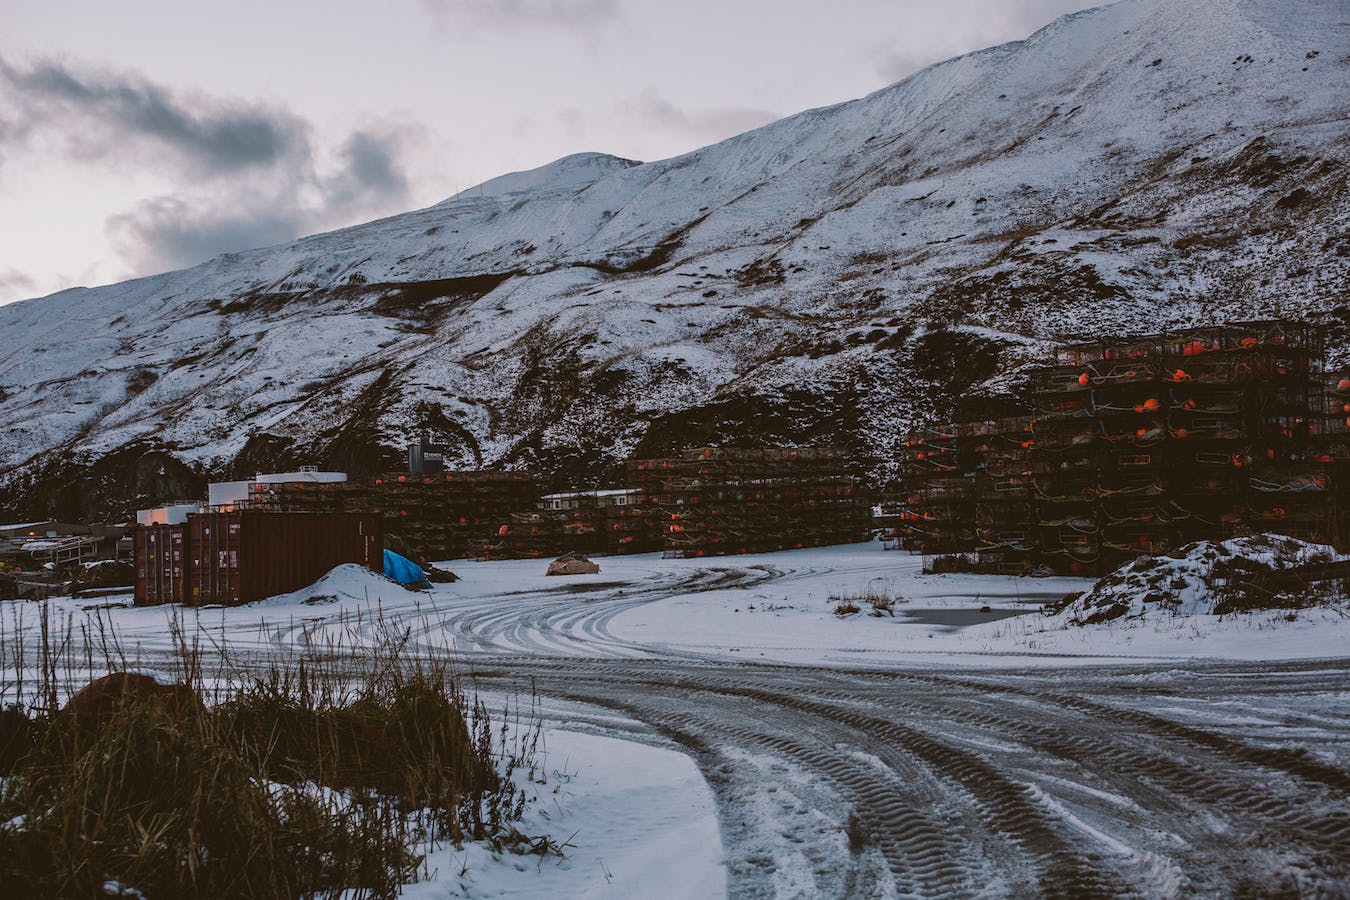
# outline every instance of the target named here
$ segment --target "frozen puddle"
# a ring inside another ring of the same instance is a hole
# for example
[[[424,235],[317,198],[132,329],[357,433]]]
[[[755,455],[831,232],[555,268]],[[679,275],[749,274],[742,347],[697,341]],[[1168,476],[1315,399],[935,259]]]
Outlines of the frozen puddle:
[[[904,624],[928,625],[954,629],[997,621],[1002,619],[1039,612],[1039,608],[1033,609],[1017,609],[997,608],[984,611],[972,609],[946,608],[944,609],[901,609],[896,611],[896,618],[902,619]]]
[[[480,844],[441,848],[427,858],[431,880],[406,886],[401,896],[409,898],[476,897],[624,897],[703,898],[724,897],[727,891],[726,872],[714,801],[709,787],[690,758],[680,752],[616,738],[547,729],[546,784],[520,782],[534,800],[519,827],[523,833],[567,844],[564,858],[496,854]]]

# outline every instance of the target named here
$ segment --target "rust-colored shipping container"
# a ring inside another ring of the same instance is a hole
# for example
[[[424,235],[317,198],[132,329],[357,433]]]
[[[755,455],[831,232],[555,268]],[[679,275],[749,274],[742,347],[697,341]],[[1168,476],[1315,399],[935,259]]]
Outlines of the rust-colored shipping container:
[[[186,602],[190,567],[190,556],[186,543],[188,526],[184,524],[156,524],[135,527],[133,535],[136,574],[135,589],[135,602],[139,605]]]
[[[274,512],[261,510],[197,513],[188,517],[191,563],[187,603],[245,603],[307,587],[338,564],[355,563],[379,571],[383,571],[383,542],[379,514]]]

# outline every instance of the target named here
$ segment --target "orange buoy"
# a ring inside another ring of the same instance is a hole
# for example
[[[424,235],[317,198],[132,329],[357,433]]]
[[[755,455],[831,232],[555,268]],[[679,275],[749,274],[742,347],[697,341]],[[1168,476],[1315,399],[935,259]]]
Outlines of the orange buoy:
[[[1156,398],[1148,398],[1143,405],[1144,408],[1150,410],[1155,410],[1159,408],[1161,402]]]
[[[1342,392],[1346,391],[1350,391],[1350,378],[1343,378],[1338,382],[1337,389]]]
[[[1085,386],[1089,383],[1090,379],[1088,373],[1081,373],[1077,379],[1079,385]]]
[[[1174,371],[1172,378],[1173,380],[1178,382],[1191,380],[1191,376],[1181,368]]]

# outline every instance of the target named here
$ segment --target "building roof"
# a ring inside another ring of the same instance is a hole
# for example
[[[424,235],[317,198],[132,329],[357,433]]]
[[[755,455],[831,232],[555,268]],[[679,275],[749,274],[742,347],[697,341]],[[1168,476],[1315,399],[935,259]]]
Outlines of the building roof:
[[[42,520],[33,522],[6,524],[0,525],[0,532],[16,531],[29,529],[50,524],[52,524],[53,520]]]
[[[604,497],[628,495],[641,492],[639,488],[618,488],[598,490],[562,492],[544,495],[540,498],[544,500],[555,499],[567,499],[583,497]]]

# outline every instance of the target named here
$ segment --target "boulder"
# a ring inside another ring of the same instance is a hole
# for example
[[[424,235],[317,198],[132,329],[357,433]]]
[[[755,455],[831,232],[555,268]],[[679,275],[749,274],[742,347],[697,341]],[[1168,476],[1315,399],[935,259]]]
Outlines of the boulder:
[[[600,572],[600,567],[592,561],[573,552],[569,551],[561,556],[549,565],[547,572],[548,576],[563,575],[595,574]]]
[[[148,703],[158,703],[177,711],[186,712],[201,709],[202,703],[196,693],[186,685],[178,683],[163,683],[148,675],[136,673],[116,672],[94,680],[72,696],[63,708],[62,714],[73,718],[78,728],[87,732],[97,732],[124,707]]]

